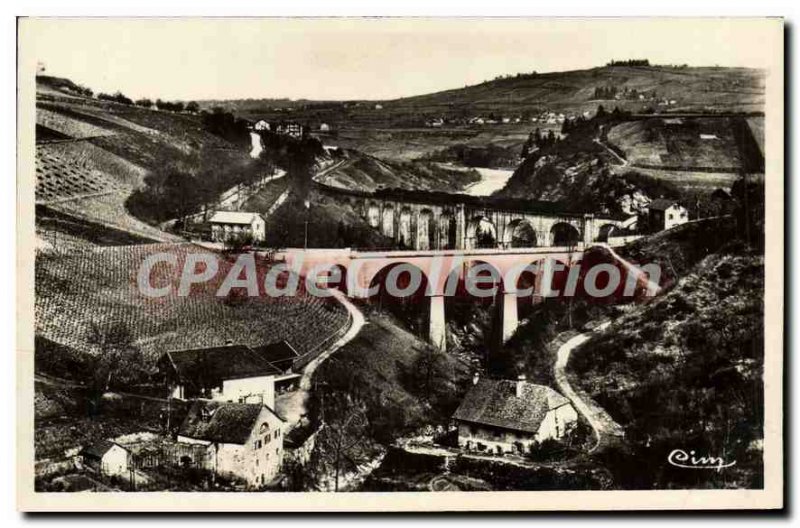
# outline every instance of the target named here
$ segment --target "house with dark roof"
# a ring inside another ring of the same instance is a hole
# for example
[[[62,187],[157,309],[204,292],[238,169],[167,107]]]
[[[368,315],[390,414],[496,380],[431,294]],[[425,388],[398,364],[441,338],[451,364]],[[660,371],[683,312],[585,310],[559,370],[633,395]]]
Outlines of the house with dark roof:
[[[647,226],[651,232],[655,232],[669,229],[678,225],[688,222],[688,210],[675,200],[660,198],[649,203],[647,207],[648,214],[647,219]]]
[[[177,439],[179,443],[207,446],[206,468],[220,475],[240,478],[245,481],[252,487],[259,487],[269,483],[279,476],[283,458],[283,427],[285,422],[272,408],[262,404],[234,403],[205,400],[196,400],[179,428]]]
[[[242,345],[230,345],[207,348],[169,351],[162,355],[157,364],[160,373],[172,396],[178,399],[207,398],[220,401],[254,403],[262,403],[272,408],[274,404],[276,378],[283,378],[297,354],[288,344],[279,342],[255,349]]]
[[[528,452],[532,444],[546,440],[561,438],[577,422],[577,413],[568,399],[549,387],[526,382],[523,376],[517,381],[509,380],[477,379],[452,417],[458,425],[458,443],[461,448],[499,454]]]
[[[84,465],[89,469],[98,472],[103,475],[110,476],[116,476],[125,475],[129,469],[129,465],[130,453],[123,447],[109,440],[102,440],[95,443],[83,447],[78,454]]]
[[[209,220],[209,224],[211,225],[212,239],[217,242],[226,242],[239,236],[246,235],[252,236],[254,241],[262,241],[265,237],[266,222],[260,214],[255,212],[225,211],[217,211]]]

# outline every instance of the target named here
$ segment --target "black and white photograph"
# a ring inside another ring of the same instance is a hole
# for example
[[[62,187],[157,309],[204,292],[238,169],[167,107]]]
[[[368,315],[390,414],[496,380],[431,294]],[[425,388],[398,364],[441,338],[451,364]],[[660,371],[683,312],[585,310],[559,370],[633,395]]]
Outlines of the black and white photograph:
[[[783,22],[782,18],[23,18],[18,19],[18,223],[20,332],[18,382],[26,401],[17,417],[21,502],[33,509],[126,510],[162,500],[158,509],[328,510],[426,510],[769,509],[783,505]]]

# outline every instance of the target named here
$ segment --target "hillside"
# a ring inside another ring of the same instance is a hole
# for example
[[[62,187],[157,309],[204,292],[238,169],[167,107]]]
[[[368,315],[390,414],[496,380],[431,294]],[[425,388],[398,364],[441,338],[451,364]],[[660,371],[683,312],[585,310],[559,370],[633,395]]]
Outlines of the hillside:
[[[730,110],[760,109],[764,100],[764,87],[763,74],[757,70],[741,68],[701,67],[682,68],[653,66],[641,67],[619,66],[606,66],[585,70],[531,74],[518,74],[472,86],[425,95],[388,101],[386,108],[438,109],[468,106],[472,109],[487,111],[508,111],[542,105],[558,109],[568,108],[574,110],[585,107],[593,110],[598,102],[594,88],[609,87],[636,89],[639,93],[656,91],[659,97],[677,101],[674,110],[696,110],[706,107]],[[622,104],[632,109],[643,104],[638,100],[622,100]]]
[[[705,487],[712,485],[727,487],[760,487],[763,428],[763,298],[764,257],[750,252],[731,251],[714,254],[705,258],[668,293],[616,320],[608,331],[592,339],[576,351],[571,366],[574,372],[573,380],[585,389],[625,430],[625,437],[639,468],[650,467],[652,471],[621,472],[620,481],[626,487]],[[679,448],[737,461],[736,467],[724,472],[688,472],[666,465],[668,453]]]
[[[166,350],[221,346],[229,341],[254,346],[285,339],[302,354],[312,349],[321,338],[337,331],[347,322],[347,312],[337,303],[299,294],[293,297],[271,297],[261,291],[259,297],[246,297],[241,289],[233,290],[228,296],[218,297],[216,293],[234,262],[219,257],[219,272],[211,281],[193,286],[190,296],[174,294],[161,298],[148,298],[137,288],[137,274],[145,258],[158,253],[167,253],[177,258],[175,269],[168,265],[156,267],[152,273],[152,284],[177,286],[180,271],[188,254],[208,252],[192,244],[160,244],[102,247],[86,244],[78,248],[65,248],[62,241],[56,248],[44,248],[36,253],[36,336],[93,356],[103,351],[109,337],[119,333],[129,336],[131,343],[144,354],[148,365]],[[268,263],[259,263],[259,284],[263,285]]]
[[[76,85],[67,79],[39,76],[37,80],[36,135],[36,202],[58,213],[68,214],[74,218],[149,239],[167,242],[178,239],[153,227],[130,213],[126,203],[131,194],[143,187],[149,174],[171,164],[190,164],[202,156],[212,154],[219,166],[242,164],[248,160],[246,151],[206,131],[199,116],[186,113],[168,112],[89,97],[85,88]]]
[[[605,66],[585,70],[513,75],[462,88],[386,101],[301,101],[247,100],[215,101],[206,103],[230,108],[240,115],[324,122],[358,128],[395,127],[420,122],[420,116],[445,116],[453,118],[487,114],[524,115],[545,109],[578,112],[595,110],[599,103],[639,112],[650,106],[659,107],[658,102],[667,99],[670,111],[699,111],[711,109],[718,111],[762,111],[764,102],[764,73],[756,69],[716,67],[622,66]],[[595,90],[599,88],[625,89],[647,94],[646,98],[599,99]]]
[[[402,188],[406,189],[457,192],[464,189],[469,184],[480,180],[480,176],[475,170],[460,170],[448,168],[432,162],[408,162],[384,160],[354,151],[349,151],[349,159],[339,168],[328,173],[318,181],[331,186],[370,192],[380,188]]]

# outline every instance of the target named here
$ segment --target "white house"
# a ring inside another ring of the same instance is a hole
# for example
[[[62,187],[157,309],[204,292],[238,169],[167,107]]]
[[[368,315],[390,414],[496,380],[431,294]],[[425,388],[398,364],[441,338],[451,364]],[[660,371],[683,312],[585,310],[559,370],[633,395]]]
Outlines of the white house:
[[[648,213],[648,226],[651,232],[669,229],[678,225],[688,222],[688,212],[686,208],[681,205],[676,201],[661,198],[652,201],[647,207]]]
[[[253,126],[253,130],[258,131],[268,131],[272,130],[270,124],[266,121],[262,119],[262,120],[257,121]]]
[[[103,475],[108,476],[118,476],[125,475],[129,469],[129,462],[130,454],[125,448],[113,442],[107,440],[103,440],[94,444],[84,447],[79,453],[85,466],[99,472]]]
[[[220,475],[237,477],[246,481],[249,486],[255,488],[268,484],[278,476],[282,466],[283,454],[283,429],[285,422],[272,408],[262,404],[232,403],[198,400],[193,403],[179,430],[177,438],[179,443],[207,446],[208,451],[204,459],[206,468]]]
[[[266,233],[266,223],[264,219],[260,214],[253,212],[217,211],[210,219],[213,240],[219,242],[225,242],[241,234],[250,234],[255,242],[264,240]]]
[[[319,131],[323,132],[327,132],[330,131],[331,127],[326,123],[321,123],[319,127]]]
[[[497,454],[512,453],[526,453],[534,443],[563,437],[577,422],[577,414],[568,399],[548,387],[526,382],[523,376],[518,381],[483,379],[477,380],[465,397],[453,417],[458,426],[458,443],[460,448]]]

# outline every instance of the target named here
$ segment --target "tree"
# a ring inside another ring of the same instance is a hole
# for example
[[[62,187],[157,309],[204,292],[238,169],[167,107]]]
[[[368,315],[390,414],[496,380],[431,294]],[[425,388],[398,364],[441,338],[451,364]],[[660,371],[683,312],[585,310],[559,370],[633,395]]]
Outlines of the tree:
[[[151,100],[147,98],[142,98],[137,100],[136,100],[135,104],[138,106],[144,107],[146,108],[150,108],[153,104],[152,100]]]
[[[198,112],[200,108],[198,103],[194,101],[189,101],[186,105],[185,110],[186,108],[186,111],[194,113]]]
[[[125,388],[145,380],[149,374],[143,366],[145,363],[140,350],[134,344],[134,339],[129,327],[121,321],[116,321],[108,326],[101,326],[93,323],[88,341],[98,347],[100,351],[96,358],[90,385],[97,396],[101,395],[113,386]]]
[[[323,428],[319,434],[317,448],[327,466],[332,467],[334,475],[334,491],[339,491],[339,482],[341,474],[348,469],[352,471],[369,458],[366,450],[368,438],[367,434],[368,423],[366,415],[366,405],[362,402],[356,400],[349,395],[341,392],[333,392],[326,395],[323,420]]]

